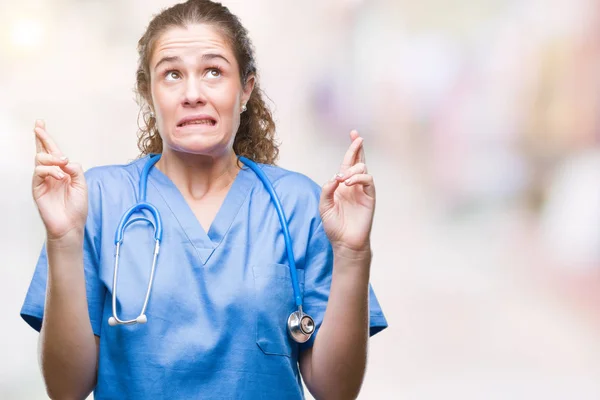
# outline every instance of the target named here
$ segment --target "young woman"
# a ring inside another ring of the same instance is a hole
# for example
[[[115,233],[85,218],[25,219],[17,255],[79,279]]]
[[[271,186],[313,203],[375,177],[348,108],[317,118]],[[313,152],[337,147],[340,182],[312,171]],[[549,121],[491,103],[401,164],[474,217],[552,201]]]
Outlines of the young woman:
[[[40,335],[41,366],[49,396],[60,399],[85,398],[93,389],[96,399],[134,398],[153,399],[303,399],[301,377],[316,399],[356,398],[365,372],[368,337],[388,326],[369,283],[371,255],[370,234],[375,204],[375,187],[364,161],[363,140],[355,131],[350,134],[351,144],[335,177],[321,188],[303,175],[274,166],[278,150],[274,141],[275,125],[261,96],[252,47],[246,30],[227,8],[207,0],[191,0],[161,12],[151,22],[139,43],[137,82],[145,124],[139,143],[143,156],[128,165],[96,167],[86,172],[65,158],[40,121],[35,128],[37,151],[32,192],[48,235],[20,314]]]

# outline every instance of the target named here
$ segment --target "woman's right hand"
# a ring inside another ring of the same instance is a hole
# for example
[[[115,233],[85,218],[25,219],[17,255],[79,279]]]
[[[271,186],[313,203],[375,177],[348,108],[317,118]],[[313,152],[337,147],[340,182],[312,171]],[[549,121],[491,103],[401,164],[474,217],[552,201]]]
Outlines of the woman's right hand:
[[[46,131],[44,121],[36,121],[34,130],[36,139],[36,147],[35,168],[32,185],[32,193],[47,232],[47,239],[52,240],[59,240],[71,236],[82,239],[87,216],[88,204],[87,186],[83,171],[80,165],[72,163],[65,157]]]

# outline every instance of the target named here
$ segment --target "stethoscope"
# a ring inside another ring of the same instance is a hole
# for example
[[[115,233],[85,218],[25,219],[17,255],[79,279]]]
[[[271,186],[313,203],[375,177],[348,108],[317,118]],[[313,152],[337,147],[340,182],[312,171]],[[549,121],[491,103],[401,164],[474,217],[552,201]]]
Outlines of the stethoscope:
[[[107,320],[110,326],[121,324],[125,325],[138,324],[143,324],[147,322],[146,310],[151,290],[163,232],[160,214],[156,207],[146,201],[146,191],[149,171],[160,158],[162,154],[154,154],[149,157],[142,170],[139,185],[139,201],[123,215],[116,231],[115,238],[116,251],[113,281],[112,302],[112,316]],[[140,314],[135,319],[127,320],[120,320],[117,314],[117,283],[120,247],[123,241],[124,232],[129,225],[139,221],[147,221],[153,226],[155,242],[152,265],[144,302]],[[287,321],[287,329],[292,339],[298,343],[303,343],[309,340],[315,329],[314,320],[308,315],[303,312],[303,304],[300,292],[291,238],[285,216],[279,199],[271,183],[268,178],[256,163],[240,155],[239,160],[253,171],[260,179],[269,193],[277,212],[283,233],[297,310],[291,313]],[[152,216],[152,220],[145,217],[139,217],[131,218],[133,214],[146,209]]]

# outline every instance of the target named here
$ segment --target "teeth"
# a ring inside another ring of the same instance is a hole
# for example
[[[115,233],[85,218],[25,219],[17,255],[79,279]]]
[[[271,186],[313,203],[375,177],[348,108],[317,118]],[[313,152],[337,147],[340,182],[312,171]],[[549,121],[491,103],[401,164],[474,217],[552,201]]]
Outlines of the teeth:
[[[193,120],[195,121],[190,121],[182,124],[181,126],[191,125],[192,124],[202,124],[213,125],[213,122],[210,120]]]

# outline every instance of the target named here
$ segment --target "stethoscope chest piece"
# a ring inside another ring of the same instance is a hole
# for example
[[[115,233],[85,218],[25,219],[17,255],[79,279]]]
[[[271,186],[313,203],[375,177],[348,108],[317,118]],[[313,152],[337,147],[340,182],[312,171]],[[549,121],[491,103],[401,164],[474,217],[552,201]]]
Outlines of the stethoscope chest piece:
[[[288,331],[293,340],[298,343],[304,343],[308,341],[311,337],[314,332],[315,328],[315,324],[313,319],[308,315],[303,313],[301,307],[300,309],[291,313],[288,319],[287,326],[288,324]]]

